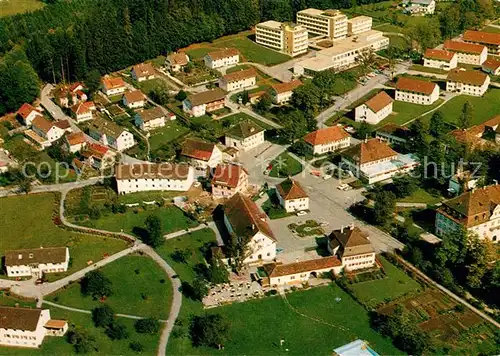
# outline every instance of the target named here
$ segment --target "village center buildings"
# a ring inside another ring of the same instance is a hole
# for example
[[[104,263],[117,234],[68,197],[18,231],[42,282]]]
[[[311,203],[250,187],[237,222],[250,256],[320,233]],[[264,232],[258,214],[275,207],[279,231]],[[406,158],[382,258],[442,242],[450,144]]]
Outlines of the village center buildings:
[[[190,163],[194,167],[199,170],[203,170],[204,171],[210,168],[215,168],[218,164],[222,162],[222,153],[220,149],[214,144],[195,139],[188,139],[183,142],[182,147],[181,156],[185,157]]]
[[[384,91],[382,91],[377,94],[368,100],[364,103],[355,108],[355,121],[360,122],[366,122],[373,125],[377,124],[391,114],[393,110],[393,99]]]
[[[271,20],[257,24],[255,28],[256,43],[269,47],[293,57],[307,52],[308,46],[308,32],[305,26],[288,23],[283,23]]]
[[[341,228],[332,232],[328,238],[329,241],[327,247],[329,251],[332,255],[338,255],[342,262],[342,266],[348,271],[350,271],[372,267],[375,265],[375,251],[369,240],[369,235],[356,227],[352,225],[350,226]]]
[[[416,104],[425,105],[431,105],[439,99],[439,86],[435,83],[427,81],[404,77],[400,77],[397,82],[396,89],[395,100],[402,101]]]
[[[317,154],[319,155],[349,147],[350,143],[351,136],[340,126],[331,126],[331,127],[319,129],[308,134],[303,138],[304,140],[309,146],[313,154]]]
[[[5,267],[8,277],[30,277],[41,278],[44,273],[49,273],[64,272],[68,270],[69,257],[69,249],[66,247],[50,247],[46,248],[40,248],[17,250],[10,250],[5,252]]]
[[[214,172],[212,179],[212,195],[215,199],[228,198],[239,192],[245,193],[248,187],[248,171],[244,168],[238,165],[232,164],[218,164]]]
[[[264,129],[254,122],[250,120],[246,120],[239,122],[228,131],[225,136],[225,142],[226,146],[235,148],[242,151],[247,151],[252,149],[264,143],[265,139],[264,132],[265,134],[265,129]]]
[[[199,117],[211,112],[224,108],[225,104],[225,92],[219,88],[214,89],[194,94],[189,95],[183,102],[183,111],[195,117]]]
[[[476,96],[480,96],[484,95],[488,88],[490,83],[490,77],[486,74],[479,71],[467,70],[461,69],[457,69],[450,72],[447,77],[446,86],[446,90],[452,92],[457,92],[461,94]]]

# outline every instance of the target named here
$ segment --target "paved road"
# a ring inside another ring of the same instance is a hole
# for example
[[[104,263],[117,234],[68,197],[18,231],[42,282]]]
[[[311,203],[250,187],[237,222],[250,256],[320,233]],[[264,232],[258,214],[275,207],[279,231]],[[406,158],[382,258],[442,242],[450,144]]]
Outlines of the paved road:
[[[101,181],[101,177],[93,177],[86,180],[81,180],[73,182],[57,184],[41,185],[34,185],[31,191],[27,194],[32,194],[50,192],[55,192],[73,189],[80,188],[86,186],[93,185]],[[0,190],[0,197],[14,196],[21,194],[17,188],[12,188],[10,189],[4,189]]]
[[[253,117],[260,121],[261,121],[266,124],[277,129],[283,128],[282,127],[282,126],[273,121],[266,118],[258,114],[252,110],[242,105],[237,104],[231,101],[230,98],[231,96],[240,92],[244,91],[244,89],[242,90],[232,91],[226,95],[226,106],[230,108],[231,108],[232,111],[237,112],[241,112]]]

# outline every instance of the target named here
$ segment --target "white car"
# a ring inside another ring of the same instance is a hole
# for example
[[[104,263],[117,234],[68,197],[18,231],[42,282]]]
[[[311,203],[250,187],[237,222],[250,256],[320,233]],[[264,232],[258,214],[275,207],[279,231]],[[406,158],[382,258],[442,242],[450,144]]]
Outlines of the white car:
[[[303,216],[307,214],[307,212],[305,211],[300,211],[295,214],[298,216]]]
[[[345,183],[340,185],[336,188],[343,191],[351,190],[350,189],[351,187],[347,184]]]
[[[332,176],[332,175],[327,174],[323,176],[323,180],[327,180],[333,177]]]

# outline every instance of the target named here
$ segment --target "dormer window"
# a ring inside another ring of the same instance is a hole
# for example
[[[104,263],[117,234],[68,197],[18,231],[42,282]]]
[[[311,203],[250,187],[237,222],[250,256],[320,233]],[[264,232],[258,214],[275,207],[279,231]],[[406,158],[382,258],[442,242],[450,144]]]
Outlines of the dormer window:
[[[23,257],[22,254],[18,254],[18,258],[20,261]]]
[[[31,259],[34,257],[32,252],[31,254],[30,252],[29,257]]]

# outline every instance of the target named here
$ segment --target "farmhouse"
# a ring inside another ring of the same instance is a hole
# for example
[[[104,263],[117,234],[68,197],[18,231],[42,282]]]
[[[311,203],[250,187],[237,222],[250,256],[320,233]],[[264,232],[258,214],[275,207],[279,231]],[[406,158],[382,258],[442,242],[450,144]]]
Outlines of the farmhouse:
[[[68,326],[67,321],[51,319],[49,309],[27,308],[0,306],[0,345],[14,347],[37,348],[42,345],[45,336],[62,336],[68,331]]]
[[[274,103],[278,105],[284,104],[289,102],[293,94],[293,90],[294,90],[303,84],[300,80],[292,80],[291,82],[281,83],[271,85],[270,94],[272,98]]]
[[[463,94],[475,96],[480,96],[484,95],[488,88],[490,83],[490,77],[486,74],[478,71],[459,69],[457,69],[450,72],[447,77],[446,88],[447,91],[456,92]]]
[[[131,109],[140,108],[142,108],[145,104],[146,99],[145,98],[144,94],[139,90],[132,90],[134,91],[129,91],[125,93],[122,99],[122,104]]]
[[[140,82],[147,80],[150,80],[155,78],[155,70],[152,65],[151,63],[142,63],[132,67],[131,74],[132,78],[137,81]]]
[[[211,112],[219,110],[225,107],[225,93],[222,89],[218,88],[216,89],[210,90],[195,94],[189,95],[183,102],[183,111],[194,117],[199,117]]]
[[[204,60],[205,65],[209,68],[213,69],[235,65],[239,63],[239,59],[240,53],[237,49],[231,48],[221,50],[212,52],[205,55]]]
[[[466,42],[474,43],[486,46],[488,48],[488,52],[495,55],[500,55],[500,34],[498,33],[487,32],[479,31],[475,31],[467,30],[463,36],[463,40]]]
[[[69,86],[61,86],[54,91],[53,93],[56,103],[63,107],[67,108],[80,102],[84,102],[88,100],[87,94],[83,91],[87,88],[80,82],[76,82]]]
[[[300,184],[296,181],[288,177],[287,179],[276,185],[276,190],[277,196],[281,206],[284,208],[287,213],[291,213],[309,209],[309,199],[308,195]]]
[[[487,239],[496,243],[500,240],[500,185],[491,185],[466,192],[455,198],[445,201],[437,210],[435,226],[436,230],[436,235],[443,236],[460,228],[464,228],[468,231],[476,234],[482,239]]]
[[[283,23],[271,20],[256,24],[255,29],[255,37],[256,43],[266,46],[291,56],[296,56],[307,52],[308,46],[308,31],[304,26],[291,23]]]
[[[265,139],[264,134],[266,129],[264,129],[254,122],[250,120],[246,120],[239,122],[229,130],[227,132],[225,136],[225,144],[226,146],[235,148],[242,151],[247,151],[252,149],[264,143]]]
[[[341,165],[352,172],[358,178],[366,181],[371,184],[388,179],[395,175],[408,172],[415,168],[418,164],[417,158],[410,154],[399,154],[388,146],[388,144],[378,139],[372,139],[363,141],[356,145],[348,149],[342,153]]]
[[[81,151],[86,145],[86,137],[84,133],[80,131],[80,132],[73,133],[65,135],[65,141],[66,147],[69,152],[74,153]]]
[[[492,58],[488,58],[482,65],[482,70],[488,74],[496,76],[500,75],[500,59]]]
[[[248,250],[244,259],[245,264],[261,263],[267,261],[272,261],[276,256],[276,240],[272,231],[267,222],[265,214],[261,212],[255,203],[249,198],[238,192],[231,197],[224,205],[224,222],[229,234],[233,234],[241,242],[246,244]]]
[[[430,15],[434,14],[436,6],[435,0],[404,0],[402,4],[405,8],[403,12],[412,16],[419,16]]]
[[[332,255],[337,255],[342,262],[342,267],[349,271],[360,269],[369,268],[375,266],[375,251],[369,240],[369,235],[353,225],[332,231],[328,238],[328,243],[327,248]]]
[[[366,122],[373,125],[377,124],[391,114],[393,110],[393,100],[385,91],[381,91],[363,104],[355,108],[355,121],[360,122]]]
[[[41,117],[43,116],[41,112],[34,108],[31,104],[25,103],[17,110],[17,115],[22,119],[22,123],[26,126],[30,127],[33,120],[37,117]]]
[[[458,55],[454,52],[449,51],[445,50],[435,49],[427,49],[424,54],[423,58],[424,62],[424,67],[435,68],[447,71],[453,69],[457,67],[458,59]]]
[[[244,168],[238,165],[232,164],[218,164],[212,178],[212,194],[215,199],[228,198],[239,192],[245,193],[248,187],[248,171]]]
[[[482,45],[470,43],[454,41],[450,40],[446,40],[443,47],[445,50],[457,53],[457,62],[460,63],[476,65],[481,65],[485,60],[486,62],[488,52],[486,47]]]
[[[102,90],[107,96],[111,96],[120,94],[124,93],[126,89],[126,85],[122,78],[116,77],[108,77],[103,79],[102,84]]]
[[[93,113],[96,109],[94,102],[90,101],[86,101],[88,102],[81,102],[71,107],[71,110],[73,118],[79,123],[91,120],[93,117]]]
[[[101,117],[98,117],[94,120],[93,120],[89,128],[89,135],[96,140],[103,144],[115,149],[120,152],[132,147],[135,145],[134,137],[128,130],[122,127],[111,121],[105,119]]]
[[[314,131],[308,134],[303,138],[305,142],[309,145],[311,150],[313,154],[323,154],[345,148],[350,146],[350,142],[351,136],[340,126],[331,126],[333,127],[324,128]]]
[[[187,139],[183,142],[182,147],[181,156],[186,157],[195,168],[203,170],[216,167],[222,160],[222,153],[218,147],[214,144],[194,139]]]
[[[165,65],[167,69],[173,72],[178,72],[182,70],[189,62],[189,56],[183,52],[179,52],[177,53],[173,53],[167,56],[165,63]]]
[[[117,189],[119,194],[125,194],[146,191],[188,191],[194,182],[194,169],[186,164],[176,164],[168,163],[148,164],[135,164],[129,165],[121,164],[117,166],[115,176],[117,184]]]
[[[256,76],[257,74],[254,68],[250,68],[248,69],[240,70],[225,75],[219,79],[219,87],[226,91],[232,91],[236,90],[250,87],[255,86],[256,82]]]
[[[40,248],[17,250],[9,250],[5,252],[5,266],[8,277],[18,277],[33,276],[36,278],[41,278],[44,273],[49,273],[64,272],[68,270],[69,256],[69,249],[66,247],[50,247],[46,248]]]
[[[423,80],[419,80],[405,77],[400,77],[397,82],[396,89],[395,100],[400,101],[423,105],[431,105],[439,99],[439,86],[435,83]]]
[[[155,107],[150,109],[146,109],[136,112],[135,119],[135,125],[144,131],[149,131],[156,128],[164,127],[165,125],[166,114],[160,106]]]

